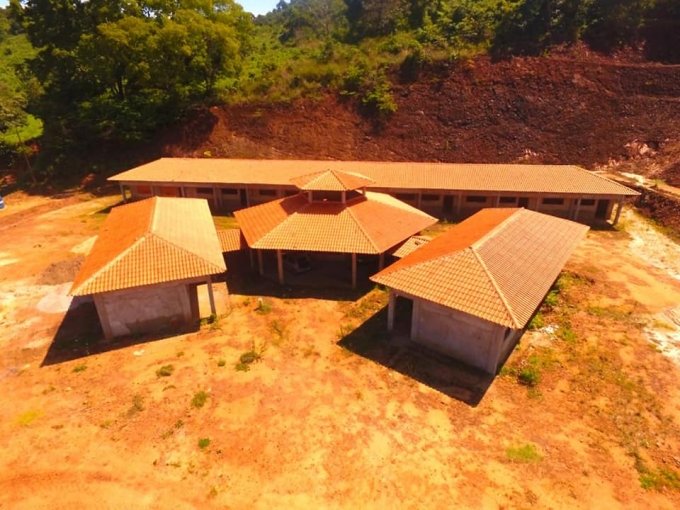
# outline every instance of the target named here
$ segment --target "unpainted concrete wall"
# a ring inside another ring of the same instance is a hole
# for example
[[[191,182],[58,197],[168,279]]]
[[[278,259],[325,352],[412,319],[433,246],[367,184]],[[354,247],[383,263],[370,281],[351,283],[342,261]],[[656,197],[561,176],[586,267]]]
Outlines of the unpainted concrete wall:
[[[513,347],[517,336],[513,335],[514,331],[466,313],[435,304],[424,300],[414,299],[412,339],[435,350],[490,373],[495,373],[499,360],[504,352]]]
[[[105,336],[112,337],[134,335],[167,330],[172,331],[192,322],[193,318],[189,289],[185,283],[156,286],[152,286],[94,295],[95,302]]]

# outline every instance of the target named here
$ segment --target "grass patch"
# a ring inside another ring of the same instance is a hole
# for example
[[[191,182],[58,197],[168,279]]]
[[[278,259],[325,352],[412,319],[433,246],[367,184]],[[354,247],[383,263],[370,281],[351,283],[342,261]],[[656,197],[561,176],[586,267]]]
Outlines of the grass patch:
[[[680,490],[680,476],[677,471],[669,468],[661,468],[656,470],[651,470],[643,469],[639,477],[641,487],[647,490],[654,490],[658,491],[663,489]]]
[[[264,344],[259,348],[256,347],[254,342],[253,342],[251,350],[244,353],[239,357],[238,363],[236,363],[235,368],[237,371],[241,371],[246,372],[250,370],[250,365],[254,363],[262,360],[262,356],[266,349],[266,344]]]
[[[126,415],[129,418],[140,412],[144,410],[143,397],[139,394],[134,394],[131,407],[127,410]]]
[[[363,322],[370,317],[386,306],[388,301],[388,293],[382,288],[377,286],[357,302],[347,305],[344,311],[344,318],[351,319],[356,319]]]
[[[83,372],[87,369],[87,365],[85,364],[78,364],[80,365],[76,365],[73,369],[72,372],[77,373]]]
[[[524,445],[506,448],[506,456],[509,461],[520,463],[532,463],[540,461],[542,457],[534,444],[528,443]]]
[[[278,345],[286,339],[288,335],[287,326],[279,320],[272,320],[269,325],[272,333],[275,338],[275,345]]]
[[[194,408],[202,408],[205,404],[206,403],[209,396],[210,395],[206,392],[201,390],[202,391],[197,392],[193,397],[191,403]]]
[[[258,314],[264,315],[269,314],[272,310],[272,305],[266,300],[262,298],[258,298],[258,304],[255,310]]]
[[[163,366],[156,370],[156,375],[158,378],[163,377],[168,377],[172,375],[174,371],[174,367],[172,364],[168,364]]]
[[[17,423],[22,427],[28,426],[40,417],[42,416],[42,412],[35,410],[30,410],[20,414],[17,418]]]
[[[238,228],[238,222],[234,216],[213,216],[213,219],[216,229],[221,230],[234,229]]]
[[[576,342],[577,338],[576,332],[572,329],[572,325],[568,320],[564,320],[557,329],[555,333],[558,338],[568,343],[572,344]]]
[[[202,450],[206,449],[211,443],[211,440],[208,438],[200,438],[198,441],[198,447]]]
[[[545,325],[545,320],[541,312],[539,311],[534,315],[529,323],[528,328],[530,330],[537,330],[543,328]]]

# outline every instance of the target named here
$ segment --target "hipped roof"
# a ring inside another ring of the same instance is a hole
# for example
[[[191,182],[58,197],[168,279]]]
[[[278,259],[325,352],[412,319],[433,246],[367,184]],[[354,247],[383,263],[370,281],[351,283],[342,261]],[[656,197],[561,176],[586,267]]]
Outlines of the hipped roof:
[[[369,254],[379,254],[384,252],[416,233],[436,223],[437,219],[388,195],[380,193],[369,192],[344,203],[334,202],[309,202],[304,193],[240,210],[233,213],[250,248],[267,249]]]
[[[371,280],[411,295],[476,316],[503,326],[518,329],[524,327],[542,301],[573,250],[588,230],[585,225],[524,209],[484,209],[375,275]]]
[[[153,197],[148,199],[114,208],[106,219],[95,243],[74,281],[70,293],[75,296],[100,293],[146,285],[206,276],[224,272],[226,268],[220,244],[206,199]]]
[[[336,170],[325,170],[327,171],[317,172],[290,179],[290,181],[300,189],[306,191],[349,191],[367,187],[375,183],[375,181],[362,175]]]
[[[290,186],[292,179],[313,173],[332,170],[359,174],[374,181],[369,187],[410,190],[415,189],[475,191],[489,191],[527,193],[588,194],[593,195],[632,196],[640,194],[633,190],[590,171],[572,165],[473,164],[418,162],[333,161],[313,160],[268,160],[173,158],[162,158],[113,176],[108,180],[126,182],[217,184],[229,185]]]

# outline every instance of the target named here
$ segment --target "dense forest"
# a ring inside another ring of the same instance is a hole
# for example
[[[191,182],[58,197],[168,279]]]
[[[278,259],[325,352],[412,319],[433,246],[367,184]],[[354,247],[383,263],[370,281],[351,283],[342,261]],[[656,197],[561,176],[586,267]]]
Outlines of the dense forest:
[[[272,13],[255,18],[232,0],[11,0],[10,6],[0,12],[0,152],[21,161],[34,157],[36,170],[42,177],[65,172],[65,159],[74,148],[88,150],[104,144],[127,144],[145,141],[159,127],[176,121],[191,110],[213,104],[282,102],[332,92],[353,100],[365,115],[387,117],[397,109],[391,92],[393,80],[416,81],[424,67],[442,61],[463,61],[484,54],[500,60],[519,55],[542,55],[557,47],[581,43],[599,52],[610,52],[629,45],[643,50],[647,58],[664,62],[680,62],[680,3],[676,0],[303,0],[281,1]]]

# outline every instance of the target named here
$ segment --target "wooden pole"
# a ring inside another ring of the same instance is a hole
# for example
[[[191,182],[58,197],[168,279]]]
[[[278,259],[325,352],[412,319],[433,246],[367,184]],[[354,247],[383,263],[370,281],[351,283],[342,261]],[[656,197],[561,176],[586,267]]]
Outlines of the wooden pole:
[[[357,255],[356,253],[352,253],[352,288],[355,289],[357,284]]]
[[[280,250],[276,250],[277,259],[278,275],[279,284],[283,285],[284,283],[283,261],[282,255],[282,251],[279,249]]]

